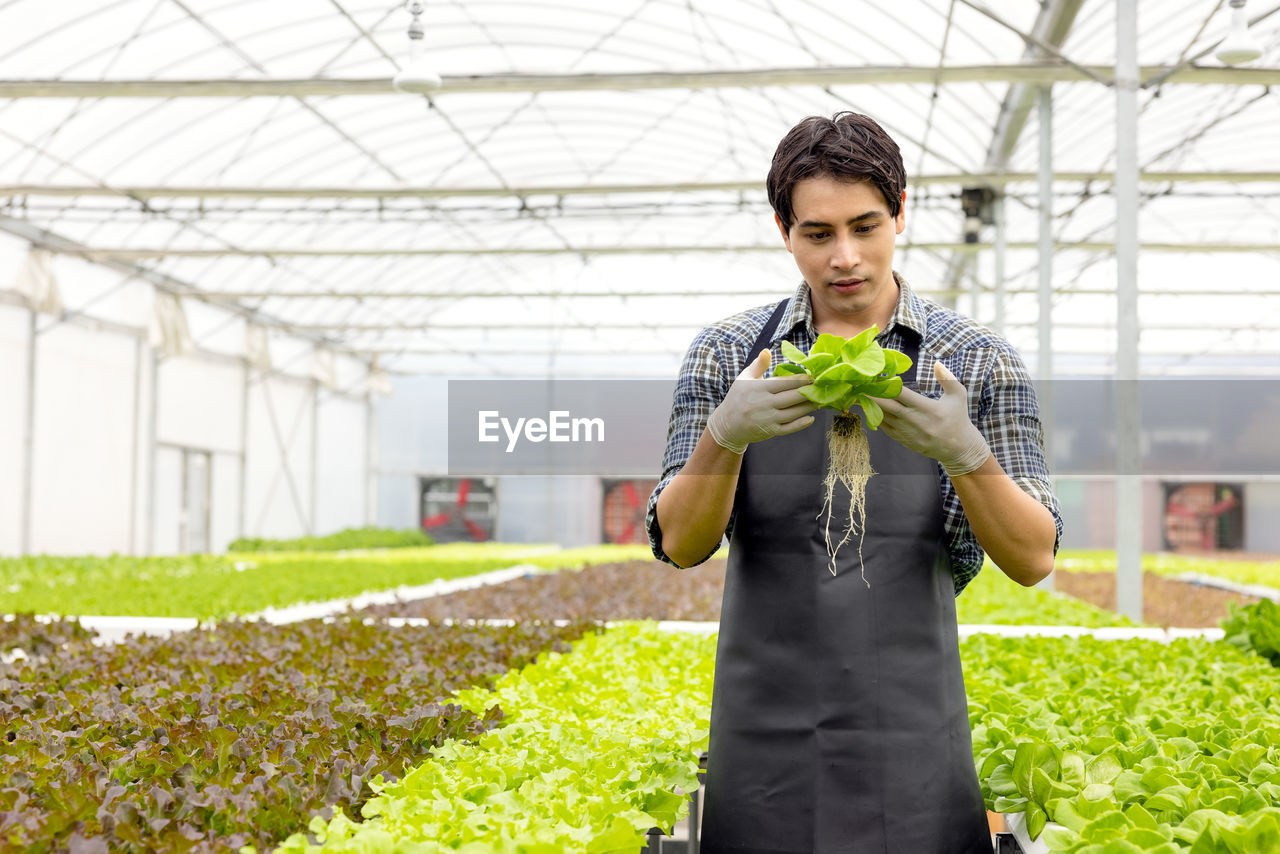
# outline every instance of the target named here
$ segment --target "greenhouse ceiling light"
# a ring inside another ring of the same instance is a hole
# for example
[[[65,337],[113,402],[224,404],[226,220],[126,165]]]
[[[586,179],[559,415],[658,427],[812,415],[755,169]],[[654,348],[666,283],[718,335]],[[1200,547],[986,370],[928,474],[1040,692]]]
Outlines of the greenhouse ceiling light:
[[[441,77],[428,62],[423,44],[424,30],[421,22],[422,4],[416,0],[412,0],[405,5],[413,16],[408,31],[410,42],[410,60],[394,77],[392,83],[397,90],[418,94],[425,94],[439,89],[443,83]]]
[[[1262,55],[1261,47],[1250,31],[1244,8],[1247,0],[1230,0],[1232,15],[1231,27],[1228,35],[1215,50],[1215,57],[1225,64],[1232,65],[1250,62],[1259,59]]]

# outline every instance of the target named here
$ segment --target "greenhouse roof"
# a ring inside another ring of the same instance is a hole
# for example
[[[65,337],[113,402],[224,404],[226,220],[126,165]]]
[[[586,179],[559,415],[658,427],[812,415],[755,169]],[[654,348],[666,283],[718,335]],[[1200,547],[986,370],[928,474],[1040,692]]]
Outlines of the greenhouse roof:
[[[424,47],[444,83],[429,95],[399,92],[390,81],[408,57],[409,4],[344,0],[120,0],[97,2],[0,1],[0,227],[27,242],[196,300],[401,372],[446,375],[670,376],[699,326],[791,293],[800,276],[782,247],[762,185],[775,145],[804,116],[851,109],[875,116],[901,145],[909,178],[907,221],[895,265],[919,290],[992,322],[995,228],[984,225],[976,243],[964,242],[961,189],[988,186],[1007,194],[1006,335],[1025,353],[1036,347],[1039,133],[1036,97],[1041,85],[1053,84],[1054,350],[1063,357],[1104,361],[1115,349],[1116,0],[904,0],[864,3],[751,0],[435,1],[423,4]],[[1280,102],[1280,3],[1251,0],[1246,9],[1264,56],[1247,66],[1226,67],[1212,55],[1231,19],[1227,0],[1138,2],[1141,352],[1155,363],[1280,355]]]

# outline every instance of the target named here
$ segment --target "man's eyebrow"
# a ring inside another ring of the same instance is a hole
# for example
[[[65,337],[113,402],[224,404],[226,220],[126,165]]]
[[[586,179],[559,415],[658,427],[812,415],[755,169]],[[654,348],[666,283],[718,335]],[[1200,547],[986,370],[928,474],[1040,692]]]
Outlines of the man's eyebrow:
[[[873,210],[864,213],[852,218],[847,221],[846,225],[853,225],[875,219],[882,219],[886,215],[882,212]],[[797,224],[799,228],[831,227],[830,223],[812,220],[807,220]]]

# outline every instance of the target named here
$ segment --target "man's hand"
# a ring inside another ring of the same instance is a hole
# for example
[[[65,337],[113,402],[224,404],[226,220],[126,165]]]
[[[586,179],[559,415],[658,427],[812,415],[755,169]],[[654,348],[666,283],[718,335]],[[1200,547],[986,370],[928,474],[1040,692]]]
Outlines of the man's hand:
[[[941,462],[947,474],[952,477],[971,473],[979,468],[991,455],[987,442],[969,419],[966,389],[941,362],[934,362],[934,372],[943,390],[943,396],[934,400],[904,387],[898,399],[876,399],[884,412],[882,427],[889,436],[910,449]]]
[[[814,419],[808,414],[819,407],[800,394],[797,389],[810,383],[811,379],[805,374],[777,377],[763,378],[771,361],[771,352],[766,348],[733,382],[726,396],[709,418],[707,428],[716,443],[736,454],[743,454],[749,444],[778,435],[794,433],[812,424]]]

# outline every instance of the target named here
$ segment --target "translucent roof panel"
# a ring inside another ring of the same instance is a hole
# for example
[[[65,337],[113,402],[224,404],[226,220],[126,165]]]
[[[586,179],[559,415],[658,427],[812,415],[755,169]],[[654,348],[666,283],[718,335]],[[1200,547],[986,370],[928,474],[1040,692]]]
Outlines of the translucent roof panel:
[[[429,97],[395,92],[388,81],[408,59],[406,3],[323,0],[265,3],[248,0],[0,0],[0,228],[243,310],[291,331],[408,371],[492,373],[474,343],[511,354],[500,373],[544,373],[549,367],[669,376],[698,325],[789,294],[799,275],[782,247],[762,186],[778,139],[802,117],[850,109],[874,115],[899,142],[911,185],[897,265],[918,289],[966,308],[976,286],[979,320],[994,318],[994,228],[983,227],[977,252],[963,245],[961,188],[988,185],[1007,194],[1008,335],[1034,350],[1036,299],[1040,133],[1035,105],[1037,83],[1053,79],[1053,165],[1053,202],[1055,311],[1064,325],[1057,349],[1104,354],[1115,342],[1103,323],[1076,330],[1077,317],[1114,313],[1116,0],[908,0],[877,4],[762,0],[557,0],[424,2],[425,50],[445,84]],[[1280,7],[1253,0],[1246,7],[1264,54],[1251,76],[1209,78],[1230,11],[1220,0],[1140,0],[1138,160],[1144,173],[1140,214],[1143,345],[1153,356],[1170,343],[1160,330],[1191,316],[1205,320],[1209,345],[1248,354],[1256,341],[1232,325],[1243,312],[1263,340],[1280,325],[1268,303],[1280,239],[1280,107],[1267,86],[1280,82]],[[1235,291],[1262,290],[1209,303],[1191,300],[1229,280]],[[1261,173],[1246,181],[1222,173]]]

